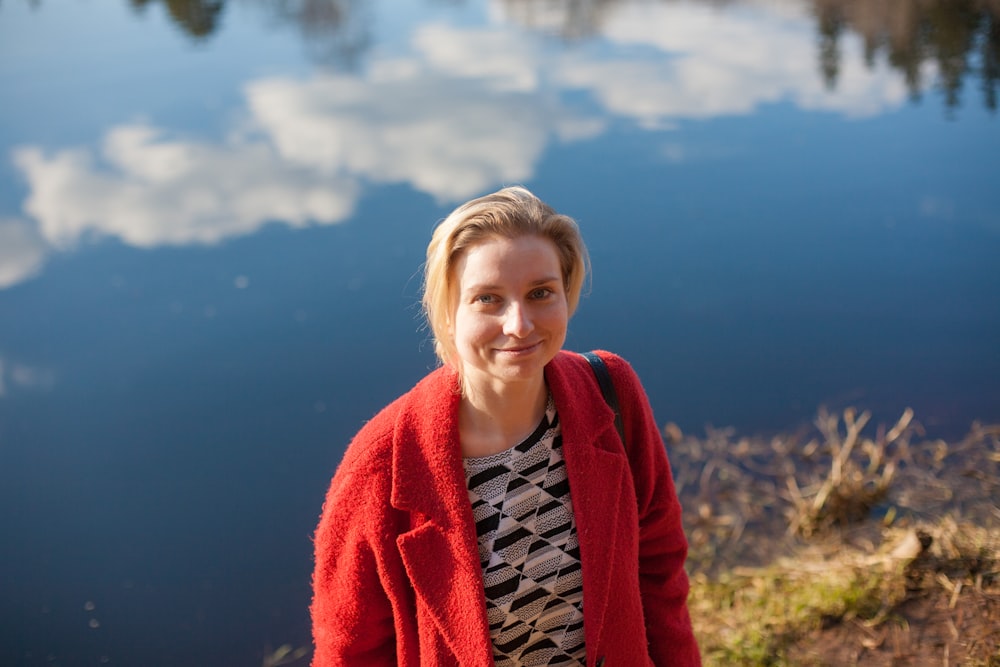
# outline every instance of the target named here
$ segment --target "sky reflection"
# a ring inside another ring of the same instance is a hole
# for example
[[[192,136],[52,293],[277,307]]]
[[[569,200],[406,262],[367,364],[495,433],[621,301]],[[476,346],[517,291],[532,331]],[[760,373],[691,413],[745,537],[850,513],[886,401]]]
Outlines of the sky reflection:
[[[271,221],[295,227],[338,223],[350,217],[365,186],[402,183],[441,202],[455,202],[507,183],[528,181],[551,144],[588,141],[604,133],[611,123],[625,122],[647,131],[670,129],[680,121],[750,114],[768,104],[789,103],[804,111],[837,113],[850,118],[868,117],[898,108],[907,100],[906,81],[881,58],[866,64],[860,39],[847,36],[836,85],[829,88],[817,71],[813,17],[799,3],[750,4],[726,13],[701,2],[660,3],[620,2],[604,7],[597,33],[570,48],[550,37],[552,26],[570,23],[568,3],[541,16],[523,3],[493,3],[482,25],[435,17],[414,23],[400,53],[375,51],[357,72],[316,71],[307,75],[251,77],[242,84],[242,106],[225,115],[232,119],[220,137],[205,137],[169,127],[170,119],[124,120],[103,133],[97,144],[47,149],[28,140],[10,150],[10,159],[28,188],[19,213],[0,222],[0,288],[38,275],[47,253],[74,248],[84,239],[112,237],[137,247],[214,243],[255,232]],[[663,158],[683,162],[690,153],[667,148]],[[933,65],[927,64],[924,76],[933,77]]]

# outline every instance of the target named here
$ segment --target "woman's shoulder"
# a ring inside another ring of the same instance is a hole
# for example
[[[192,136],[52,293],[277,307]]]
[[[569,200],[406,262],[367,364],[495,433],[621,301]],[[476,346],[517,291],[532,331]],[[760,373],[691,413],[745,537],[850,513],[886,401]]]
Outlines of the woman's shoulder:
[[[631,365],[625,358],[618,354],[604,349],[595,349],[593,352],[599,356],[609,367],[613,366],[617,368],[627,369],[631,369]]]
[[[626,383],[630,385],[639,385],[639,379],[631,364],[624,358],[616,353],[601,349],[592,350],[606,365],[616,386],[620,383]],[[563,351],[557,358],[557,363],[565,367],[571,365],[579,371],[581,369],[587,373],[593,373],[582,353],[577,352]]]

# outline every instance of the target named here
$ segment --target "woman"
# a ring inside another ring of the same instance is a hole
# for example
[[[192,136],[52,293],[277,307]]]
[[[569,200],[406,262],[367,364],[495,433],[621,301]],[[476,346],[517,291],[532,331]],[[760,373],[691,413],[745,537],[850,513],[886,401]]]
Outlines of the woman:
[[[578,303],[587,268],[587,253],[574,220],[555,212],[523,188],[508,188],[462,205],[438,226],[428,247],[423,302],[442,365],[364,426],[350,445],[332,481],[317,531],[312,615],[316,648],[313,665],[451,665],[474,666],[571,664],[621,666],[701,664],[686,605],[688,582],[683,566],[687,551],[679,506],[662,440],[640,382],[626,361],[602,351],[622,408],[624,444],[588,361],[562,349],[569,319]]]

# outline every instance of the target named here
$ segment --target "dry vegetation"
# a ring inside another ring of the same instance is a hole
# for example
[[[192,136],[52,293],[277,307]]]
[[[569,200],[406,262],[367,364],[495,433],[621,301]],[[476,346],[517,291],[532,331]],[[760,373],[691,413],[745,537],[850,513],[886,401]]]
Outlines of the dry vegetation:
[[[666,429],[691,545],[692,592],[690,606],[707,665],[1000,665],[1000,426],[974,425],[964,440],[953,444],[927,439],[908,409],[892,428],[870,427],[870,414],[847,410],[841,417],[821,412],[812,433],[771,438],[737,438],[732,430],[710,430],[704,439],[685,437],[672,425]]]
[[[311,651],[310,647],[305,647],[293,648],[291,645],[285,644],[273,650],[269,646],[265,648],[262,667],[279,667],[290,666],[294,664],[303,664],[300,660],[304,662],[304,659],[310,655]]]

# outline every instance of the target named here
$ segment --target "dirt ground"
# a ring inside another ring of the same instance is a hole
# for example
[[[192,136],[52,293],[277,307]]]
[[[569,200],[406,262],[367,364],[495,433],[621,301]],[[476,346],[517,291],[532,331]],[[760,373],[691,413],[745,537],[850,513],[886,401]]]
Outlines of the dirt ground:
[[[834,666],[908,667],[972,665],[1000,666],[1000,587],[990,590],[962,589],[955,599],[941,586],[929,591],[916,592],[897,607],[889,620],[875,628],[857,620],[832,624],[801,637],[789,650],[788,656],[790,664]]]
[[[750,572],[784,562],[783,558],[818,550],[820,564],[882,555],[903,532],[921,533],[922,548],[916,546],[901,578],[893,584],[892,600],[882,600],[883,609],[870,621],[848,615],[819,619],[817,629],[782,636],[784,618],[764,619],[769,644],[783,648],[772,660],[753,658],[753,664],[848,666],[1000,666],[1000,426],[975,424],[963,440],[949,443],[927,438],[908,410],[894,427],[863,428],[868,417],[850,411],[841,419],[821,412],[815,431],[774,437],[741,437],[729,429],[711,430],[702,438],[690,437],[668,424],[665,430],[690,541],[689,566],[697,582],[710,582],[729,573]],[[788,562],[789,573],[818,560],[814,556]],[[725,664],[724,651],[717,646],[708,664]],[[709,644],[719,635],[709,627]]]

